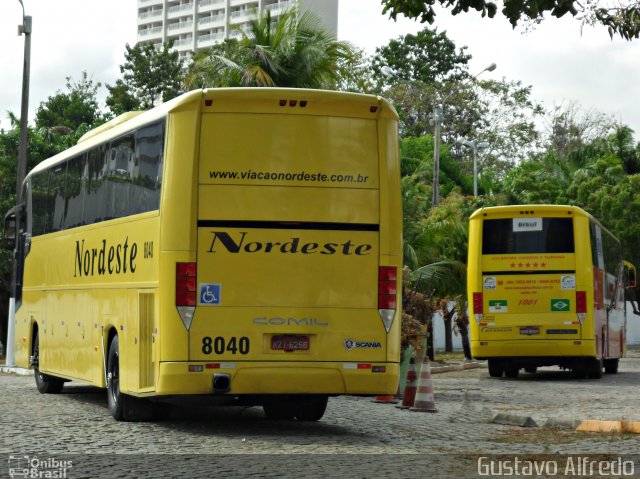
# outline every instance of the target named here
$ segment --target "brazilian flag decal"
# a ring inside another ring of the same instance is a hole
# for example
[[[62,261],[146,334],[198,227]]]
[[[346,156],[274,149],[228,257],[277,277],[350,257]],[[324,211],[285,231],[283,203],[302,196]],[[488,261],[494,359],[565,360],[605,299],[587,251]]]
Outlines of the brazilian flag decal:
[[[570,301],[567,299],[552,299],[551,302],[551,311],[554,312],[569,312],[570,310]]]

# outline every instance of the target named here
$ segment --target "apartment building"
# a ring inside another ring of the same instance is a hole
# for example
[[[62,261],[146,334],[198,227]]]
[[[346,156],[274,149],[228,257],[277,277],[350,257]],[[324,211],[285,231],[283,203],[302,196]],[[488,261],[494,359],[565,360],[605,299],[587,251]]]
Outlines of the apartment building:
[[[338,13],[338,0],[138,0],[138,24],[137,43],[151,42],[157,45],[169,40],[174,40],[174,47],[183,56],[189,55],[193,52],[211,47],[226,38],[241,37],[240,33],[232,27],[238,25],[243,29],[255,13],[269,10],[276,16],[297,5],[300,12],[312,10],[320,17],[327,29],[337,35]]]

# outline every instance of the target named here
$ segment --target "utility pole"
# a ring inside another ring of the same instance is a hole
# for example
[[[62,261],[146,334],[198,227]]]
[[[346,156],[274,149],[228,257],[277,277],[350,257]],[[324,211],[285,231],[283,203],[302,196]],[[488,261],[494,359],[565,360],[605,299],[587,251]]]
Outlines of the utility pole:
[[[19,149],[17,169],[16,188],[16,226],[15,230],[16,240],[12,272],[11,297],[10,296],[7,336],[6,366],[13,367],[15,363],[15,352],[14,348],[15,338],[15,317],[18,267],[18,259],[17,255],[20,226],[22,220],[20,204],[22,204],[22,184],[26,175],[28,132],[28,114],[29,94],[32,17],[25,15],[23,0],[18,0],[22,7],[23,17],[22,25],[18,25],[18,35],[24,35],[23,79],[22,84],[22,93],[20,127]]]

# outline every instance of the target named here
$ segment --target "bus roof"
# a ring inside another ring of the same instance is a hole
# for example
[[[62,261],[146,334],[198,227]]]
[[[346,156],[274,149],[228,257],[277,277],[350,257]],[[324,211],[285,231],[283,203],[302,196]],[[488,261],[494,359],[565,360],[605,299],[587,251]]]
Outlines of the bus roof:
[[[40,163],[30,171],[25,180],[34,174],[58,164],[86,151],[97,145],[149,123],[162,119],[169,113],[189,103],[204,100],[207,106],[223,100],[255,102],[261,101],[275,102],[281,106],[287,106],[289,111],[304,114],[304,107],[309,101],[332,104],[332,108],[338,106],[336,116],[354,116],[365,107],[368,114],[376,113],[376,117],[382,117],[398,120],[397,112],[388,101],[378,96],[356,93],[308,89],[282,88],[217,88],[194,90],[183,94],[163,104],[143,112],[132,112],[126,113],[88,132],[79,140],[78,144]],[[299,107],[294,110],[290,107],[295,105]]]
[[[489,216],[494,217],[504,216],[509,217],[515,215],[532,215],[550,213],[556,214],[565,212],[576,215],[585,216],[595,220],[591,215],[580,207],[569,205],[528,204],[526,205],[514,205],[490,207],[481,208],[477,210],[471,215],[470,219],[476,219]]]

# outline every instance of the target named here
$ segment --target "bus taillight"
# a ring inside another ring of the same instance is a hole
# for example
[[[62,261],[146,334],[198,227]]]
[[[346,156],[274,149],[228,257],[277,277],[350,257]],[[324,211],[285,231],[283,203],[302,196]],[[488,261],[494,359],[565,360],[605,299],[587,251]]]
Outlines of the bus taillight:
[[[195,263],[176,263],[176,305],[177,309],[186,329],[189,330],[193,317],[197,300],[196,275],[197,268]]]
[[[397,306],[396,302],[397,294],[397,267],[393,266],[380,266],[379,269],[378,296],[378,301],[379,313],[387,332],[389,332],[395,315],[395,311]]]
[[[587,299],[585,291],[576,291],[576,312],[579,320],[582,325],[586,319],[587,309]]]
[[[478,324],[482,321],[483,313],[483,292],[473,292],[473,311],[475,319]]]

